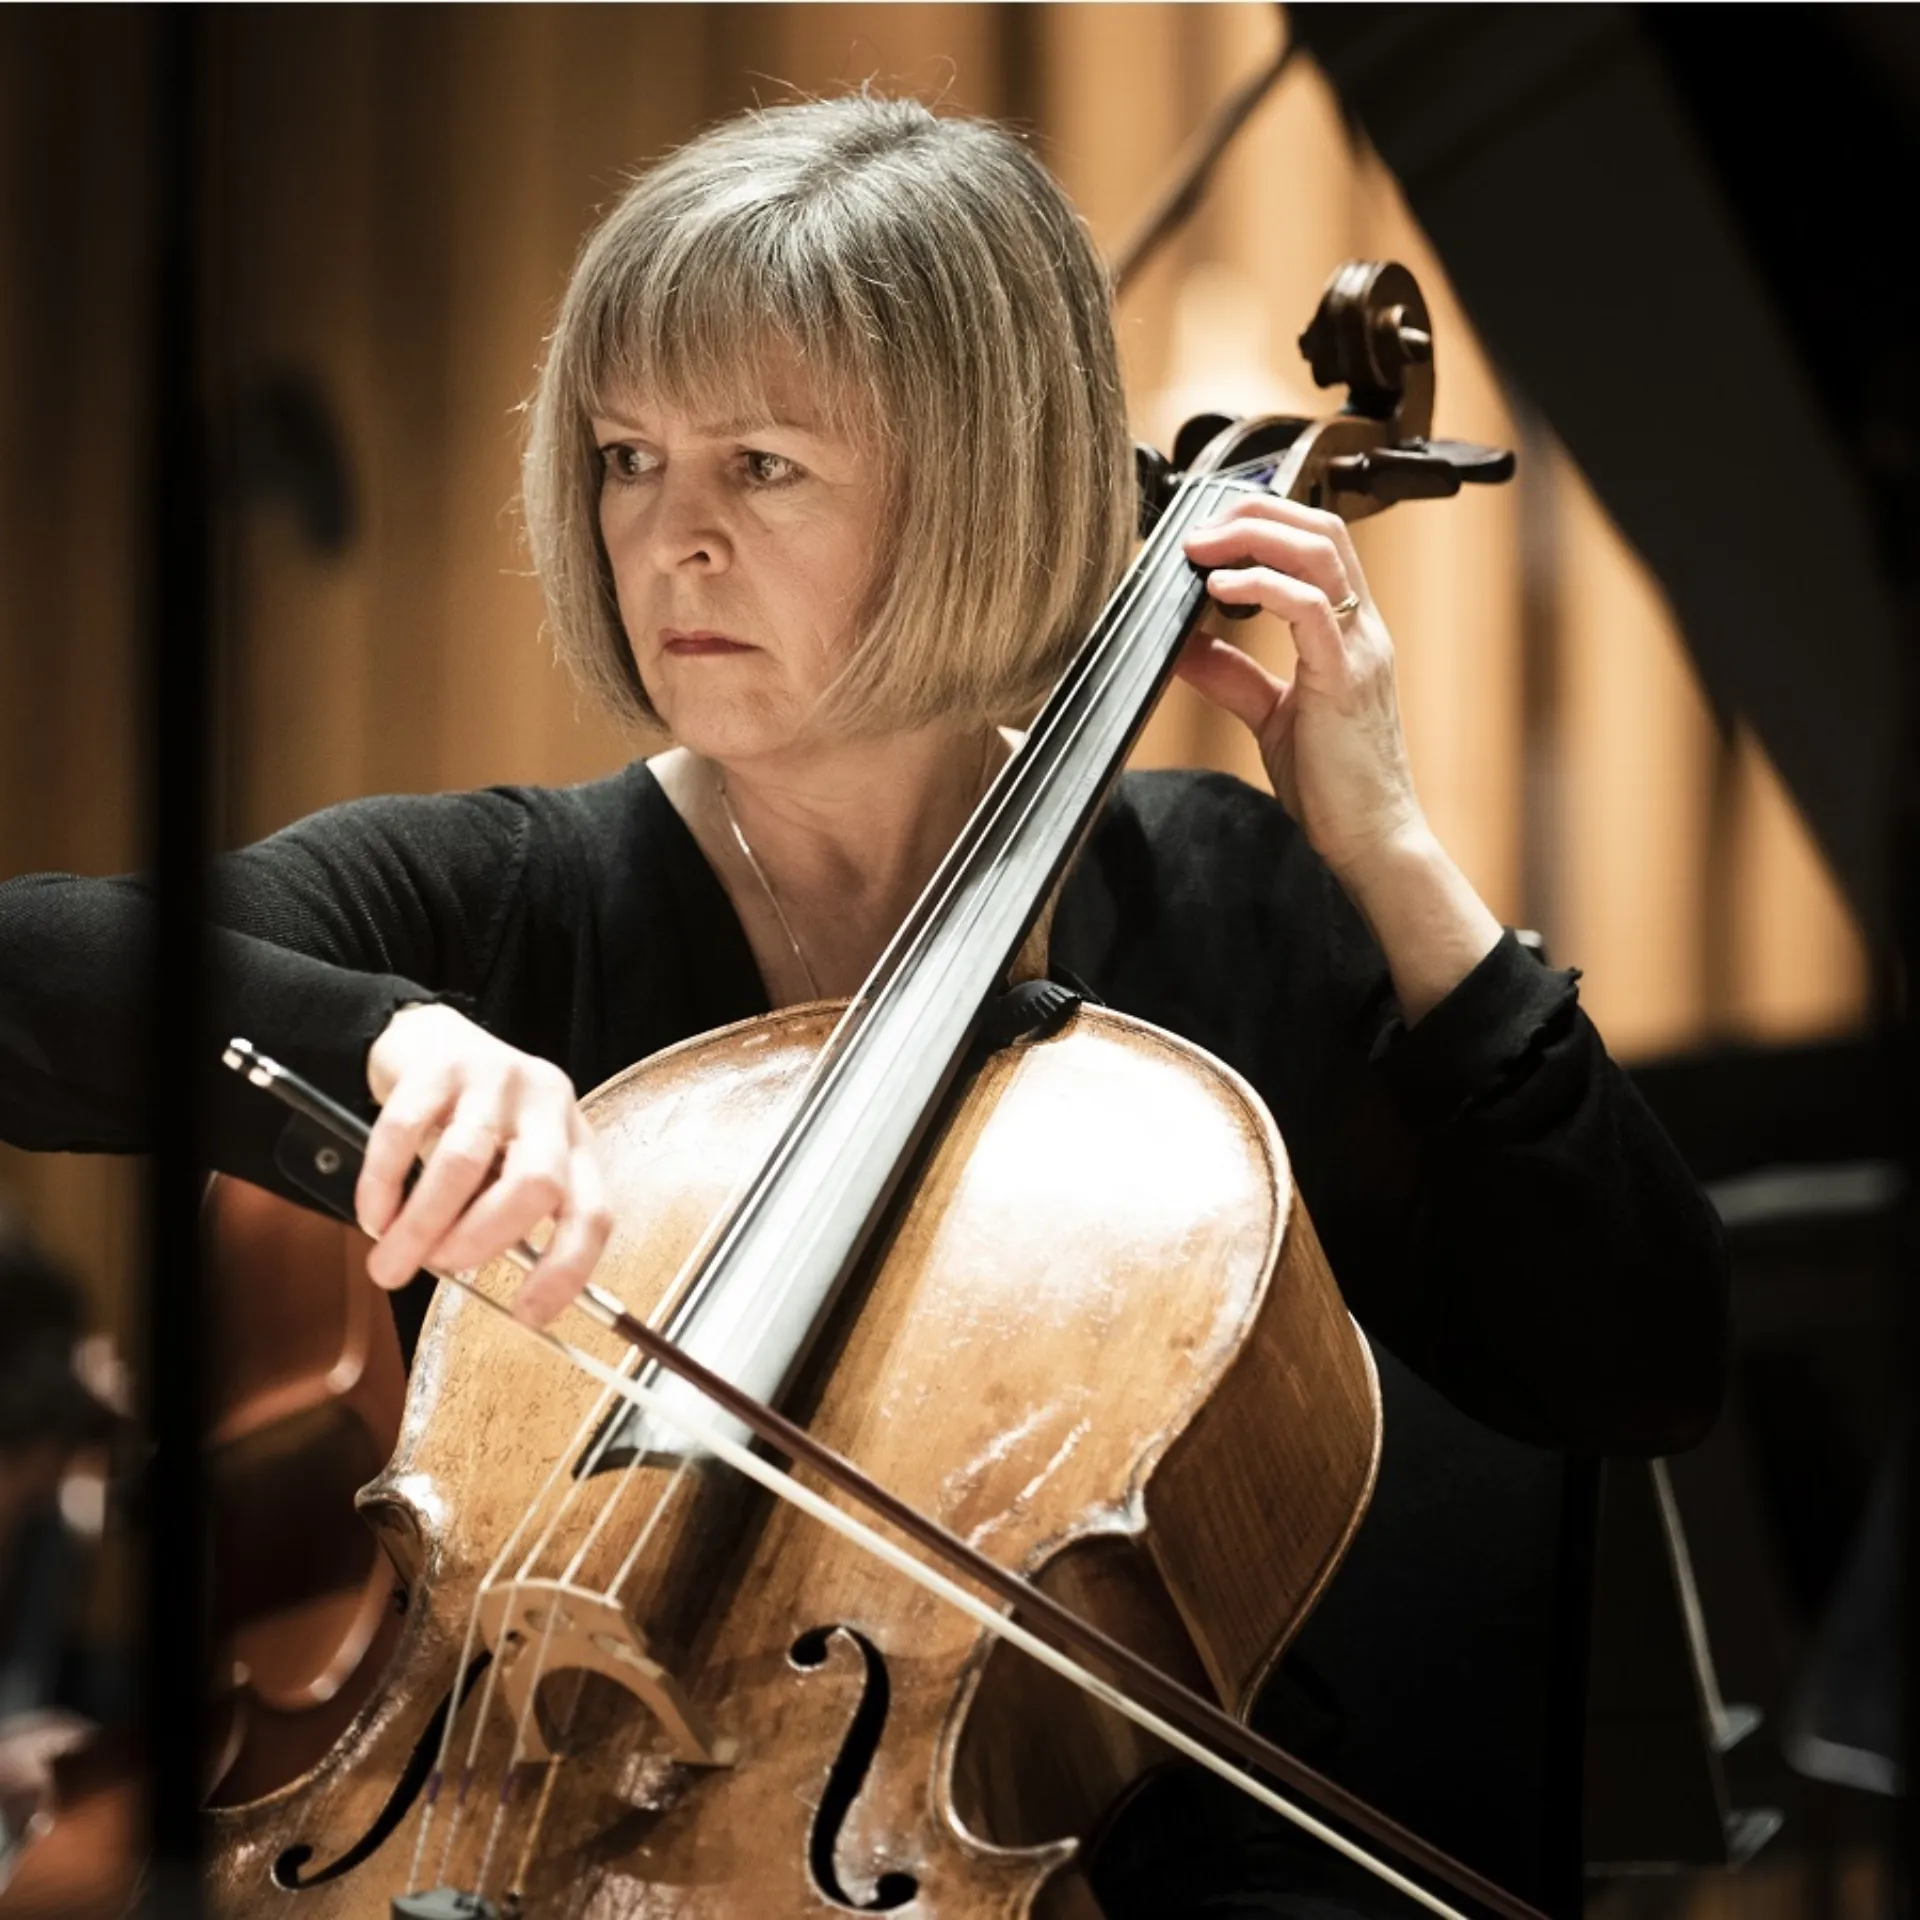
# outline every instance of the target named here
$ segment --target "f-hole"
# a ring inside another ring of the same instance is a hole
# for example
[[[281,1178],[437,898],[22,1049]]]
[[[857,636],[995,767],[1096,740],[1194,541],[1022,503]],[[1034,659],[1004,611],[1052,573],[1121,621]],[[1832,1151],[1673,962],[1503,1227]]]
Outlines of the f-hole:
[[[459,1681],[442,1701],[418,1739],[413,1752],[387,1800],[367,1831],[334,1861],[311,1872],[306,1871],[315,1849],[304,1841],[290,1845],[276,1857],[269,1874],[274,1885],[288,1892],[303,1892],[338,1879],[371,1857],[399,1826],[431,1775],[448,1715],[470,1694],[474,1684],[492,1658],[485,1650],[474,1658]]]
[[[890,1683],[883,1658],[876,1647],[860,1633],[843,1625],[812,1629],[795,1641],[788,1656],[795,1667],[806,1672],[825,1664],[832,1639],[840,1636],[858,1649],[864,1663],[865,1681],[856,1711],[834,1761],[809,1834],[809,1865],[815,1884],[826,1897],[848,1911],[864,1913],[894,1911],[915,1900],[920,1886],[914,1875],[898,1871],[880,1873],[868,1898],[856,1898],[841,1883],[836,1859],[840,1837],[848,1815],[861,1790],[884,1730],[890,1699]]]

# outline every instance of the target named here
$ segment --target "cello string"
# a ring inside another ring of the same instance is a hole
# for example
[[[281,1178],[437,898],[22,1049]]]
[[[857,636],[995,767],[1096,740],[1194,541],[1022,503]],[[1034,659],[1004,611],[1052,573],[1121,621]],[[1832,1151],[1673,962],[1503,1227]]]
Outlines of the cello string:
[[[1091,658],[1076,661],[1071,668],[1097,695],[1129,662],[1141,600],[1165,592],[1165,564],[1180,538],[1207,507],[1221,482],[1230,482],[1271,463],[1254,461],[1203,475],[1184,486],[1160,519],[1147,543],[1154,551],[1143,554],[1132,570],[1132,578],[1105,640]],[[655,1509],[606,1590],[606,1597],[617,1603],[651,1539],[660,1512],[678,1484],[678,1471],[659,1495]],[[916,902],[912,917],[931,923],[951,915],[953,898],[970,876],[962,867],[938,893]],[[1036,743],[1042,751],[1054,746],[1063,724],[1069,726],[1064,744],[1071,745],[1088,723],[1084,714],[1054,724]],[[613,1510],[610,1502],[589,1538],[589,1544]],[[855,1001],[869,999],[871,982],[862,988]],[[1030,814],[1039,797],[1035,795],[1025,810]],[[1003,808],[1014,803],[1011,796],[1000,801]],[[807,1087],[796,1097],[796,1105],[806,1097]],[[685,1279],[673,1291],[684,1292]],[[884,957],[876,973],[888,964]]]
[[[499,1584],[499,1572],[532,1517],[588,1440],[592,1449],[583,1475],[571,1477],[551,1518],[508,1582],[509,1600],[501,1615],[502,1639],[511,1630],[518,1595],[579,1494],[582,1481],[592,1475],[612,1443],[618,1427],[611,1417],[618,1395],[604,1395],[588,1409],[481,1584],[470,1611],[469,1644],[477,1631],[484,1597]],[[448,1865],[466,1815],[486,1727],[509,1647],[496,1646],[483,1686],[442,1851],[440,1881],[446,1883]],[[556,1609],[547,1607],[544,1619],[500,1794],[495,1796],[482,1865],[491,1858],[507,1806],[512,1769],[525,1755],[527,1719],[545,1675]],[[639,1347],[629,1346],[622,1358],[622,1368],[637,1366],[642,1357]],[[456,1276],[460,1284],[485,1299],[471,1281]],[[571,1731],[573,1715],[570,1710],[562,1736]],[[590,1435],[596,1420],[600,1428],[597,1438]],[[442,1746],[451,1734],[451,1715]]]
[[[510,1598],[503,1612],[503,1626],[518,1594],[584,1488],[599,1471],[618,1434],[618,1424],[610,1418],[615,1395],[589,1407],[480,1583],[471,1606],[461,1674],[468,1672],[485,1597],[498,1585],[501,1569],[530,1520],[584,1445],[590,1449],[579,1472],[570,1476],[557,1508],[509,1582]],[[441,1855],[439,1881],[443,1883],[465,1818],[484,1733],[504,1663],[497,1648],[483,1685]],[[671,1312],[683,1296],[708,1244],[703,1238],[652,1309],[649,1323]],[[624,1472],[560,1579],[569,1582],[626,1490],[628,1475]],[[532,1702],[545,1678],[553,1624],[550,1608],[534,1655],[526,1699]],[[444,1773],[459,1705],[458,1693],[442,1734],[440,1753],[433,1778],[436,1789]],[[433,1806],[430,1802],[411,1868],[411,1884],[417,1888]],[[661,1491],[643,1530],[649,1537],[678,1480],[678,1472]],[[504,1796],[497,1796],[484,1852],[490,1860],[505,1809]],[[557,1732],[562,1744],[572,1732],[580,1700],[578,1689]],[[523,1753],[526,1722],[523,1708],[508,1766],[515,1765]],[[522,1268],[530,1271],[539,1256],[525,1243],[513,1252]],[[621,1359],[622,1370],[640,1364],[641,1349],[629,1344]],[[470,1272],[452,1277],[469,1292],[479,1294]],[[336,1117],[316,1111],[313,1117],[337,1126]],[[536,1811],[532,1833],[537,1834],[540,1816]]]
[[[643,1520],[635,1544],[622,1561],[604,1597],[617,1605],[627,1575],[652,1537],[692,1462],[682,1453],[665,1482],[657,1489],[652,1507]],[[646,1462],[642,1457],[620,1469],[618,1482],[562,1576],[571,1581],[624,1500],[628,1487],[640,1485]],[[710,1236],[703,1236],[646,1322],[665,1337],[665,1329],[658,1324],[685,1295],[710,1245]],[[738,1204],[745,1182],[721,1209],[721,1218]],[[615,1430],[611,1423],[606,1433],[610,1443]]]
[[[527,1735],[540,1688],[547,1675],[547,1664],[559,1611],[557,1603],[545,1607],[539,1639],[531,1656],[532,1669],[515,1722],[514,1738],[492,1814],[473,1891],[484,1897],[493,1860],[514,1801],[510,1787],[517,1767],[527,1758]],[[570,1740],[585,1689],[578,1681],[550,1747],[552,1753],[537,1803],[529,1810],[526,1836],[521,1850],[522,1862],[529,1858],[541,1832],[557,1775],[572,1757]],[[676,1466],[645,1522],[642,1541],[648,1540],[667,1509],[669,1495],[689,1466],[684,1457]],[[590,1540],[626,1486],[622,1481],[589,1531]],[[577,1485],[569,1491],[548,1530],[549,1539],[578,1492]],[[565,1582],[587,1550],[583,1544],[561,1579]],[[603,1455],[615,1430],[609,1422],[598,1449]],[[629,1348],[630,1357],[639,1357],[639,1348]],[[517,1577],[513,1588],[517,1592],[522,1581]]]
[[[619,1434],[619,1423],[605,1417],[582,1472],[573,1477],[543,1535],[516,1573],[512,1587],[516,1594],[588,1482],[596,1474]],[[618,1606],[625,1575],[650,1542],[693,1462],[683,1453],[655,1496],[635,1542],[605,1597]],[[572,1755],[568,1745],[585,1690],[577,1685],[556,1731],[555,1750],[538,1803],[530,1812],[521,1871],[542,1829],[554,1779]],[[558,1578],[570,1585],[630,1488],[640,1482],[645,1461],[636,1461],[621,1469],[616,1483]],[[524,1758],[528,1713],[546,1676],[556,1610],[549,1606],[537,1646],[531,1657],[532,1673],[517,1723],[509,1770]],[[654,1329],[681,1299],[708,1246],[703,1238],[649,1314],[647,1324]],[[483,1883],[510,1806],[504,1794],[496,1800],[484,1850],[480,1878]],[[643,1359],[639,1347],[628,1345],[622,1369]],[[492,1700],[489,1694],[477,1716],[475,1740]],[[566,1457],[578,1451],[578,1438]]]
[[[606,1422],[618,1396],[603,1393],[578,1422],[572,1441],[559,1455],[480,1580],[470,1610],[453,1696],[425,1798],[425,1808],[410,1870],[410,1885],[421,1886],[420,1870],[443,1787],[467,1674],[471,1671],[483,1604],[530,1522],[598,1419]],[[444,1883],[462,1823],[477,1764],[481,1735],[488,1719],[502,1663],[498,1648],[485,1677],[442,1848],[438,1878]],[[477,1298],[487,1298],[468,1277],[455,1276],[458,1284]],[[638,1363],[639,1349],[629,1346],[623,1364]]]
[[[695,1244],[671,1282],[648,1313],[646,1324],[665,1337],[672,1316],[694,1285],[713,1244],[714,1234],[710,1228]],[[622,1503],[629,1486],[639,1485],[644,1458],[621,1467],[614,1491],[605,1502],[561,1578],[571,1581]],[[617,1604],[624,1579],[640,1550],[650,1539],[678,1487],[683,1473],[692,1463],[683,1456],[656,1494],[653,1509],[642,1522],[640,1542],[626,1557],[604,1597]],[[598,1451],[576,1483],[576,1488],[597,1473],[617,1430],[609,1422]],[[739,1204],[751,1175],[746,1176],[718,1211],[715,1219],[724,1221]],[[629,1350],[638,1359],[638,1348]]]
[[[509,1580],[509,1601],[501,1615],[500,1644],[496,1645],[481,1690],[441,1853],[439,1884],[447,1884],[451,1858],[466,1818],[486,1730],[501,1676],[510,1653],[515,1613],[513,1599],[521,1589],[526,1568],[537,1556],[537,1545]],[[482,1879],[511,1786],[512,1769],[523,1751],[526,1720],[542,1675],[537,1668],[516,1723],[514,1742],[502,1778],[483,1850]],[[512,1539],[479,1585],[469,1614],[469,1639],[478,1632],[483,1602],[498,1583],[498,1568],[512,1548]],[[540,1665],[543,1669],[546,1650],[551,1633],[554,1609],[547,1608],[540,1645]],[[521,1526],[532,1516],[544,1494],[545,1488],[529,1505]],[[583,1429],[592,1417],[591,1412],[581,1424]],[[561,1456],[561,1466],[574,1449]],[[451,1734],[451,1716],[444,1740]],[[611,1410],[610,1400],[601,1402]]]
[[[632,1546],[622,1561],[607,1592],[607,1597],[617,1604],[628,1577],[651,1542],[660,1522],[664,1517],[673,1494],[692,1467],[692,1461],[683,1455],[679,1459],[666,1483],[661,1489]],[[624,1470],[631,1475],[637,1475],[640,1469],[637,1465]],[[608,1501],[608,1512],[614,1502]]]
[[[571,1476],[552,1517],[509,1581],[510,1593],[516,1597],[619,1437],[619,1423],[610,1417],[617,1395],[598,1401],[576,1428],[574,1437],[529,1505],[528,1515],[547,1495],[569,1459],[578,1456],[589,1426],[600,1423],[580,1472]],[[528,1719],[547,1673],[557,1609],[546,1608],[540,1636],[532,1653],[520,1655],[531,1667],[500,1796],[495,1796],[479,1877],[483,1887],[512,1801],[507,1789],[513,1770],[526,1756]],[[578,1716],[584,1689],[577,1687],[556,1730],[556,1748],[538,1804],[531,1810],[523,1860],[537,1842],[555,1775],[571,1756],[567,1744]],[[561,1584],[571,1583],[632,1484],[640,1481],[639,1462],[622,1469],[613,1489],[559,1576]],[[622,1572],[651,1540],[691,1462],[683,1455],[656,1496]],[[708,1246],[703,1238],[650,1312],[647,1323],[651,1328],[680,1301]],[[463,1782],[472,1775],[502,1662],[496,1654],[476,1716]],[[467,1807],[465,1790],[457,1799],[442,1857],[442,1882]],[[640,1347],[628,1345],[622,1359],[622,1371],[637,1368],[643,1357]],[[512,1539],[489,1571],[487,1589],[497,1582],[499,1568],[512,1546]],[[477,1624],[483,1589],[474,1602],[473,1620]],[[606,1597],[618,1604],[619,1579]]]
[[[448,1772],[451,1747],[464,1698],[465,1677],[471,1672],[475,1644],[481,1633],[481,1603],[519,1532],[517,1527],[480,1582],[471,1606],[455,1686],[424,1804],[425,1808],[410,1870],[410,1884],[417,1889],[421,1884],[421,1867]],[[438,1879],[444,1882],[464,1818],[475,1775],[481,1736],[490,1712],[501,1662],[496,1648],[481,1686],[473,1733],[461,1764],[440,1858]],[[521,1525],[539,1503],[537,1494]]]
[[[532,1718],[543,1671],[537,1668],[533,1679],[526,1688],[515,1720],[513,1742],[501,1774],[499,1791],[493,1797],[493,1810],[471,1891],[484,1900],[488,1879],[504,1822],[513,1803],[516,1771],[526,1757],[526,1734]],[[558,1608],[550,1605],[544,1612],[539,1658],[543,1668]],[[548,1775],[558,1770],[563,1754],[549,1762]]]
[[[579,1472],[570,1475],[556,1509],[508,1582],[511,1596],[516,1596],[617,1439],[620,1425],[610,1417],[615,1397],[603,1397],[585,1413],[478,1586],[470,1610],[460,1674],[468,1673],[485,1598],[499,1584],[501,1570],[532,1518],[583,1446],[590,1448]],[[485,1730],[504,1663],[498,1647],[486,1673],[441,1852],[439,1880],[443,1885],[465,1819]],[[461,1698],[458,1683],[444,1729],[410,1869],[410,1884],[418,1889],[429,1832],[444,1779]],[[525,1751],[526,1712],[546,1677],[554,1621],[551,1607],[530,1662],[532,1668],[508,1766],[516,1765]],[[620,1478],[559,1578],[570,1581],[638,1475],[632,1467],[621,1469]],[[703,1236],[651,1311],[648,1324],[670,1313],[683,1298],[711,1243]],[[641,1528],[641,1547],[651,1538],[690,1462],[683,1457],[659,1493]],[[566,1760],[565,1744],[577,1717],[581,1695],[577,1689],[557,1732],[562,1748],[549,1773]],[[505,1795],[495,1797],[484,1853],[490,1861],[507,1808]],[[502,1306],[478,1288],[468,1274],[445,1276],[498,1309]],[[284,1070],[267,1061],[270,1074],[259,1083],[278,1091],[285,1083]],[[525,1271],[537,1262],[537,1253],[526,1245],[511,1254]],[[621,1368],[637,1367],[643,1357],[637,1346],[626,1347]],[[346,1117],[315,1110],[310,1115],[336,1129]],[[529,1847],[538,1831],[542,1814],[535,1810]],[[618,1603],[619,1581],[606,1597]],[[504,1625],[515,1603],[512,1597],[502,1615]]]
[[[525,1883],[533,1862],[534,1851],[544,1830],[548,1811],[561,1769],[556,1763],[545,1770],[536,1803],[531,1811],[525,1840],[503,1891],[503,1903],[511,1913],[523,1911]],[[474,1889],[484,1898],[484,1885]],[[570,1707],[568,1717],[570,1730],[573,1711]]]

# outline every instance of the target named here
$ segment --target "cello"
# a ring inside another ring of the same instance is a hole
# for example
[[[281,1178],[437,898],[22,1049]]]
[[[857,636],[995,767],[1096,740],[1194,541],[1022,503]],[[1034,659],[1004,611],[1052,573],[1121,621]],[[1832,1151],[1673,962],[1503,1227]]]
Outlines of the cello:
[[[1378,1395],[1264,1111],[1243,1081],[1195,1048],[1038,979],[1048,905],[1205,600],[1180,539],[1249,487],[1359,515],[1511,472],[1511,457],[1431,440],[1432,342],[1419,292],[1402,268],[1355,263],[1337,273],[1302,345],[1349,405],[1326,420],[1202,421],[1141,474],[1152,530],[1098,626],[866,984],[850,1003],[795,1007],[668,1049],[588,1098],[622,1223],[584,1303],[598,1327],[576,1347],[528,1341],[493,1312],[515,1283],[509,1261],[441,1293],[422,1339],[397,1450],[360,1498],[410,1598],[382,1689],[314,1768],[281,1790],[213,1814],[218,1910],[420,1915],[540,1912],[1071,1914],[1092,1911],[1072,1855],[1102,1808],[1189,1733],[1111,1683],[1097,1697],[1034,1677],[982,1635],[996,1609],[954,1615],[799,1518],[862,1504],[1002,1602],[1220,1739],[1260,1686],[1357,1526],[1378,1453]],[[1500,1912],[1524,1909],[1398,1834],[1400,1852]],[[795,1461],[799,1493],[769,1506],[749,1434]],[[1238,1751],[1303,1788],[1312,1777],[1248,1736]],[[275,1091],[298,1090],[238,1047],[234,1062]],[[1364,1813],[1319,1782],[1310,1791],[1356,1825]]]

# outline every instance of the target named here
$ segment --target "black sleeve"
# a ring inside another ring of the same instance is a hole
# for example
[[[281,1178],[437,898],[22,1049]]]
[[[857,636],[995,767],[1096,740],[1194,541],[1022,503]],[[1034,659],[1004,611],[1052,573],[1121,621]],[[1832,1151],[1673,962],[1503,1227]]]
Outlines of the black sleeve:
[[[1277,1119],[1301,1191],[1348,1303],[1361,1324],[1471,1417],[1524,1441],[1581,1452],[1644,1454],[1672,1451],[1700,1437],[1718,1410],[1727,1362],[1727,1281],[1717,1222],[1705,1197],[1579,1006],[1574,974],[1544,968],[1510,935],[1410,1031],[1400,1025],[1385,962],[1356,912],[1279,805],[1225,776],[1134,775],[1097,833],[1056,920],[1056,950],[1109,1000],[1207,1046],[1254,1082]]]
[[[365,1113],[365,1053],[396,1008],[410,1001],[444,998],[471,1005],[486,988],[526,857],[530,816],[514,794],[486,793],[367,800],[328,810],[216,862],[210,892],[213,1012],[218,1036],[242,1035]],[[143,1081],[152,898],[142,879],[31,875],[0,886],[0,1138],[30,1149],[133,1151],[146,1145],[147,1111]],[[214,1161],[220,1169],[265,1182],[276,1111],[234,1075],[215,1078]]]
[[[1729,1358],[1728,1284],[1722,1239],[1713,1209],[1578,1003],[1575,973],[1544,968],[1511,934],[1410,1031],[1389,1015],[1371,1053],[1408,1134],[1417,1171],[1403,1213],[1413,1258],[1399,1269],[1365,1276],[1382,1336],[1468,1410],[1519,1437],[1587,1452],[1658,1455],[1699,1440],[1719,1410]]]

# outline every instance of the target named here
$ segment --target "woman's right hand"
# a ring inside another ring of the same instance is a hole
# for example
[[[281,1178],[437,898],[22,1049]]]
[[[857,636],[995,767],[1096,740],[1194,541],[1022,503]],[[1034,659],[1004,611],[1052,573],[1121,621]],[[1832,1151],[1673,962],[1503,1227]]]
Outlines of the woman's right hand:
[[[396,1013],[368,1051],[368,1083],[379,1108],[355,1194],[358,1223],[377,1242],[368,1259],[368,1273],[382,1287],[399,1288],[423,1267],[446,1274],[477,1268],[528,1236],[544,1220],[554,1221],[553,1238],[512,1302],[515,1314],[536,1326],[549,1322],[582,1291],[609,1236],[612,1224],[590,1129],[580,1113],[572,1084],[556,1065],[508,1046],[448,1006],[422,1003]],[[410,1192],[405,1185],[417,1162],[423,1163]]]

